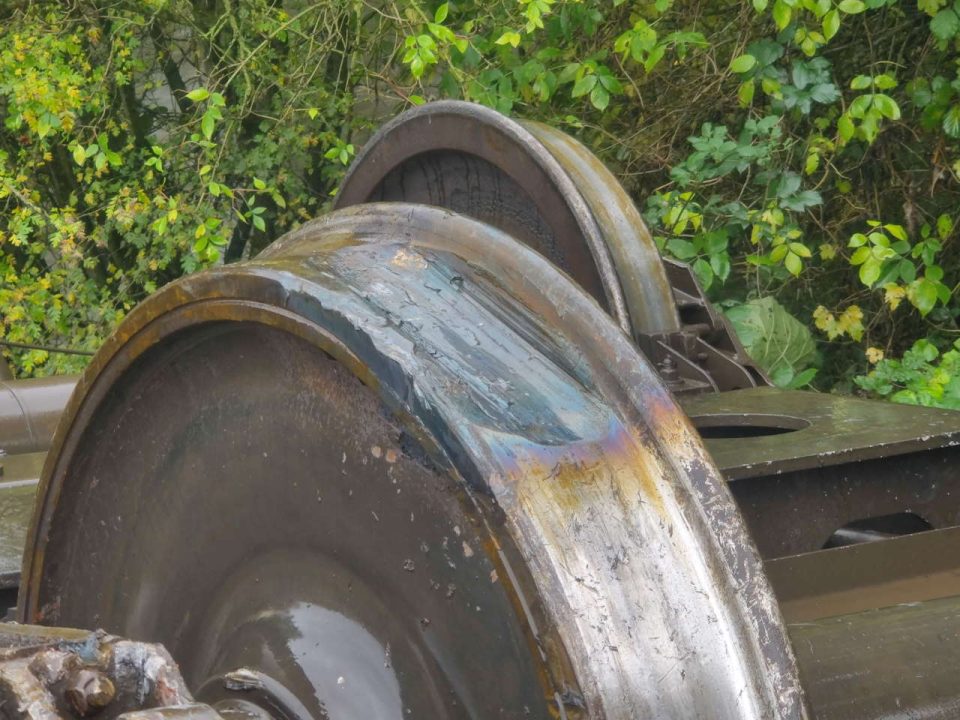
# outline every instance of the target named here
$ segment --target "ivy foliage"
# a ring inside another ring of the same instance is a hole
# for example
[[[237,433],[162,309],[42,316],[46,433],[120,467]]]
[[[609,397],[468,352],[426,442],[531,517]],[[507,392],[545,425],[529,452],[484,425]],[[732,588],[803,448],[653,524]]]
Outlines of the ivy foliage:
[[[731,308],[774,300],[816,336],[818,351],[805,360],[820,367],[813,382],[820,389],[868,391],[862,382],[878,353],[897,359],[921,340],[946,353],[958,336],[960,270],[955,225],[960,189],[960,5],[953,0],[364,0],[249,0],[78,0],[70,5],[38,0],[0,8],[0,206],[1,331],[8,340],[93,348],[136,301],[179,274],[249,254],[305,218],[321,213],[353,154],[374,127],[402,108],[443,97],[461,98],[555,125],[578,136],[612,167],[643,208],[661,251],[690,263],[712,299]],[[77,361],[35,351],[14,356],[21,374],[75,369]],[[788,386],[811,380],[810,368],[793,364],[774,375]]]
[[[354,146],[343,140],[355,99],[346,65],[357,10],[335,2],[303,4],[293,15],[272,2],[215,3],[150,0],[146,2],[90,2],[5,3],[0,10],[0,238],[0,336],[10,342],[95,349],[123,315],[141,299],[169,280],[263,245],[283,229],[320,212]],[[14,365],[22,375],[77,371],[86,360],[81,356],[32,351],[16,353]]]

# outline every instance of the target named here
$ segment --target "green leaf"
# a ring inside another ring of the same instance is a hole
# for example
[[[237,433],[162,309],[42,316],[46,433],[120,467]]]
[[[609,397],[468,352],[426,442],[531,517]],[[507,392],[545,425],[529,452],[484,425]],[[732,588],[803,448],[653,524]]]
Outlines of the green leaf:
[[[690,241],[680,238],[670,238],[666,244],[667,249],[671,255],[680,260],[689,260],[697,255],[697,251],[694,245]]]
[[[832,83],[821,83],[814,86],[811,90],[811,99],[818,103],[825,104],[830,104],[839,99],[840,95],[838,88]]]
[[[885,94],[875,94],[873,97],[873,103],[877,110],[885,117],[891,120],[898,120],[901,116],[900,108],[893,98]]]
[[[931,16],[934,16],[938,11],[946,2],[946,0],[918,0],[918,9],[926,13]]]
[[[621,94],[622,92],[622,86],[619,80],[611,74],[599,74],[598,77],[600,85],[612,95]]]
[[[848,115],[845,114],[840,116],[837,123],[838,134],[842,142],[847,142],[854,136],[855,130],[854,124]]]
[[[859,278],[866,287],[872,287],[875,282],[879,279],[881,271],[881,262],[872,257],[860,266],[859,274]]]
[[[775,386],[783,388],[789,387],[796,374],[792,367],[784,365],[777,368],[774,372],[770,374],[770,379]]]
[[[942,127],[944,132],[947,136],[955,139],[960,137],[960,105],[953,105],[944,115],[942,123]]]
[[[186,97],[194,102],[200,102],[207,99],[210,95],[209,91],[205,88],[197,88],[187,93]]]
[[[783,30],[790,22],[792,15],[792,8],[783,0],[776,0],[772,10],[772,15],[776,26],[778,30]]]
[[[262,180],[258,178],[254,177],[253,182],[255,189],[262,191],[266,189],[266,183]]]
[[[692,268],[702,288],[706,291],[712,286],[714,278],[714,272],[710,264],[702,258],[698,258],[693,264]]]
[[[944,240],[949,236],[953,229],[953,222],[949,215],[943,214],[937,218],[936,224],[938,236]]]
[[[574,98],[582,96],[593,90],[597,83],[597,79],[596,75],[586,75],[576,82],[571,93]]]
[[[898,240],[907,241],[907,234],[905,230],[902,226],[894,224],[885,224],[884,229],[891,235]]]
[[[740,104],[744,107],[750,106],[753,100],[755,92],[755,83],[752,79],[744,82],[739,86],[738,93],[738,97]]]
[[[788,389],[800,389],[810,384],[818,372],[816,368],[809,368],[795,375],[784,387]]]
[[[201,130],[204,136],[208,140],[210,140],[214,131],[215,123],[213,115],[209,111],[203,114],[201,121]]]
[[[772,297],[765,297],[726,309],[724,313],[733,326],[745,349],[754,361],[770,375],[783,371],[785,367],[796,373],[802,372],[814,363],[817,355],[815,342],[809,328],[790,314],[785,308]]]
[[[645,72],[650,73],[659,62],[661,61],[665,54],[666,50],[666,46],[662,44],[658,45],[652,50],[644,63],[644,68]]]
[[[883,90],[891,89],[897,87],[898,83],[896,79],[890,75],[884,73],[874,77],[874,83],[877,88]]]
[[[832,39],[838,31],[840,26],[840,16],[838,11],[835,9],[828,12],[823,18],[822,25],[824,37],[828,40]]]
[[[924,278],[913,282],[908,290],[908,299],[920,312],[922,316],[926,316],[935,306],[937,299],[937,284]]]
[[[49,117],[49,113],[45,113],[37,120],[37,133],[40,138],[45,137],[50,131],[52,126],[51,125]]]
[[[410,70],[414,78],[418,79],[422,76],[425,69],[425,65],[419,54],[414,54],[410,61]]]
[[[854,77],[850,84],[851,89],[860,90],[871,87],[873,80],[870,76],[860,74]]]
[[[841,0],[837,6],[839,10],[847,14],[856,14],[864,12],[867,8],[866,4],[861,0]]]
[[[767,8],[768,4],[768,0],[752,0],[752,3],[755,10],[758,13],[763,11]]]
[[[610,95],[606,89],[601,84],[597,84],[590,93],[590,99],[593,106],[597,109],[601,111],[605,110],[609,103]]]
[[[445,2],[438,7],[435,13],[434,20],[435,23],[443,23],[448,15],[449,8],[449,4]]]
[[[710,265],[715,275],[722,283],[729,277],[731,270],[731,265],[729,257],[725,252],[724,254],[714,255],[710,257]]]
[[[930,32],[941,41],[946,41],[957,35],[960,30],[960,17],[953,7],[948,7],[939,11],[930,21]]]
[[[809,248],[805,245],[801,243],[797,242],[790,242],[789,247],[790,251],[802,258],[809,258],[813,256]]]
[[[787,270],[794,276],[798,276],[802,270],[802,261],[794,252],[788,252],[784,260],[784,264]]]
[[[508,44],[515,48],[518,47],[521,40],[521,35],[514,31],[505,31],[495,42],[496,45],[504,45]]]
[[[73,158],[77,164],[82,166],[86,159],[86,153],[84,147],[80,145],[78,145],[73,149],[72,154]]]
[[[730,70],[736,73],[745,73],[752,69],[757,63],[756,58],[752,55],[748,54],[744,54],[732,59],[730,66]]]

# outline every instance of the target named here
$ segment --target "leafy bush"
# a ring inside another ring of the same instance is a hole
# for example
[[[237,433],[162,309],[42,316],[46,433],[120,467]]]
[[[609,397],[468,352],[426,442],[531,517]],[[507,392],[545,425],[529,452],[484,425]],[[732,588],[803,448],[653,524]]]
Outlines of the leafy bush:
[[[946,408],[960,410],[960,340],[956,341],[950,349],[942,353],[928,340],[919,340],[899,359],[884,359],[879,352],[872,353],[877,362],[875,368],[865,375],[855,378],[856,384],[870,395],[902,403]]]
[[[0,8],[0,207],[0,303],[5,309],[0,331],[9,340],[95,347],[128,308],[157,286],[184,272],[252,253],[303,219],[322,211],[352,155],[372,128],[403,107],[441,97],[458,97],[547,122],[577,135],[614,169],[641,204],[663,251],[691,263],[712,298],[732,306],[770,297],[816,331],[822,362],[814,384],[823,389],[856,389],[854,378],[867,370],[866,348],[878,347],[894,358],[923,338],[944,349],[958,333],[956,216],[960,173],[960,6],[951,0],[633,0],[388,0],[384,2],[185,0],[79,0],[71,5],[40,0]],[[14,355],[22,374],[74,369],[77,361],[30,351]],[[807,370],[789,362],[795,383]]]

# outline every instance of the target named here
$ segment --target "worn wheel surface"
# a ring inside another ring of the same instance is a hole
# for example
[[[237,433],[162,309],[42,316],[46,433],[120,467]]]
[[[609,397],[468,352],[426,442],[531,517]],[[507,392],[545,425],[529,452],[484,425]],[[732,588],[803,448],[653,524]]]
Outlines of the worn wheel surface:
[[[641,355],[596,303],[541,257],[488,225],[435,208],[388,204],[349,208],[282,237],[256,260],[187,277],[163,289],[133,312],[96,356],[71,401],[47,462],[25,557],[20,616],[24,621],[90,627],[166,644],[199,700],[288,718],[493,718],[551,717],[806,718],[792,655],[756,553],[725,485],[686,418]]]
[[[656,247],[635,205],[611,172],[579,141],[549,126],[531,121],[514,121],[486,107],[458,101],[440,101],[414,108],[389,122],[364,146],[349,170],[336,201],[337,208],[373,201],[405,201],[444,207],[494,225],[538,251],[575,280],[607,309],[624,331],[652,334],[675,332],[680,326],[671,287]]]

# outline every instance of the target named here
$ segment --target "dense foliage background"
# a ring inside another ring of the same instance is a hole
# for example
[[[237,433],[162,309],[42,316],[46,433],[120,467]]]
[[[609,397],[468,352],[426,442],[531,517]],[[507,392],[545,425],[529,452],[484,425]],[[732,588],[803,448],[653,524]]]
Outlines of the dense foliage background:
[[[8,0],[0,5],[0,336],[7,341],[94,349],[134,303],[179,274],[251,254],[296,224],[323,211],[355,149],[388,115],[439,96],[463,98],[550,123],[578,136],[611,165],[642,207],[664,252],[688,262],[780,384],[862,392],[904,401],[960,407],[960,375],[957,216],[960,191],[960,0],[653,0],[462,0],[458,1],[230,0]],[[20,375],[78,370],[84,357],[6,348]]]

